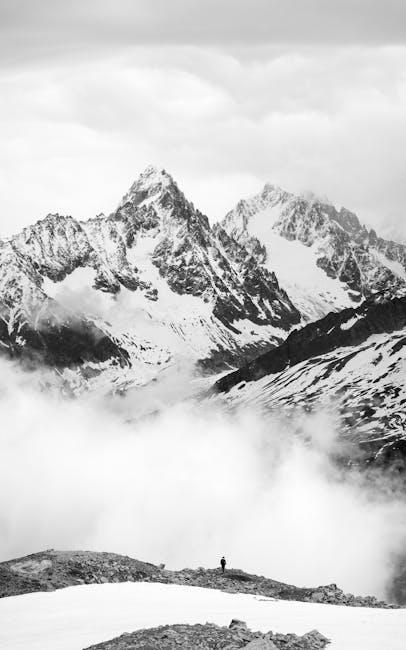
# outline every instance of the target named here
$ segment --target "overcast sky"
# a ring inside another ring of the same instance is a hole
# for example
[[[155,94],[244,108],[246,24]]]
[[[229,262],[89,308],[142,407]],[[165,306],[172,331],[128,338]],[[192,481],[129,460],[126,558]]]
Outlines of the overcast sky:
[[[150,163],[165,167],[195,204],[213,219],[223,216],[240,198],[258,191],[267,180],[293,191],[311,190],[357,212],[364,222],[406,240],[406,2],[400,0],[107,0],[0,0],[0,235],[7,235],[53,211],[84,218],[113,209],[136,176]]]

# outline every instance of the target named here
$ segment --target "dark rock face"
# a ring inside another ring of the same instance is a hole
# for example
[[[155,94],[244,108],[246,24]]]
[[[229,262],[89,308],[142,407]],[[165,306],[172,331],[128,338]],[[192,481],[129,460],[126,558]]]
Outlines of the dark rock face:
[[[103,332],[93,323],[84,318],[74,318],[67,314],[64,319],[59,322],[51,316],[37,321],[36,326],[26,322],[21,323],[19,327],[10,332],[4,319],[0,319],[0,342],[3,346],[0,352],[12,359],[20,359],[25,368],[34,368],[41,364],[55,368],[66,368],[80,366],[88,362],[99,363],[110,361],[123,367],[129,363],[128,353]]]
[[[290,634],[285,635],[271,632],[264,634],[257,632],[253,632],[247,628],[246,624],[240,621],[233,620],[228,628],[208,623],[204,625],[184,625],[180,624],[140,630],[132,633],[128,633],[109,641],[92,646],[86,650],[162,650],[190,649],[203,650],[237,650],[241,648],[246,648],[250,650],[322,650],[330,641],[315,629],[301,636]]]
[[[214,228],[214,232],[223,249],[227,255],[217,261],[223,271],[226,286],[218,286],[221,290],[215,306],[214,313],[221,321],[230,323],[239,318],[247,318],[258,324],[267,323],[273,323],[284,330],[289,322],[293,325],[300,322],[300,313],[292,304],[286,292],[281,289],[275,274],[260,265],[264,255],[264,251],[260,245],[254,250],[248,251],[245,247],[229,236],[225,230],[217,224]],[[244,294],[242,301],[235,299],[227,289],[233,283],[234,268],[239,268],[239,277]]]
[[[264,354],[238,370],[223,377],[216,384],[216,389],[220,391],[226,391],[243,381],[248,382],[256,380],[266,375],[280,372],[303,361],[319,356],[341,347],[361,345],[370,335],[400,330],[406,327],[406,297],[392,298],[385,295],[377,295],[367,300],[355,309],[346,309],[338,313],[331,313],[324,318],[292,332],[280,346]]]
[[[312,245],[320,235],[328,241],[324,255],[320,255],[317,263],[330,277],[337,278],[348,285],[351,290],[367,298],[377,291],[389,290],[395,293],[399,289],[405,287],[405,281],[383,264],[375,253],[382,253],[391,261],[399,261],[404,269],[406,266],[406,246],[387,241],[377,237],[373,230],[368,231],[359,221],[356,215],[343,208],[338,211],[331,205],[315,200],[309,202],[304,199],[300,199],[291,202],[284,212],[277,227],[279,233],[288,238],[297,239],[307,246]]]
[[[21,558],[0,563],[0,597],[3,597],[36,591],[49,591],[74,585],[113,582],[142,581],[193,586],[216,589],[230,593],[241,593],[259,595],[266,597],[307,602],[320,602],[345,605],[387,608],[392,606],[378,601],[372,597],[356,597],[351,594],[346,594],[335,585],[322,586],[314,588],[300,588],[273,580],[234,569],[228,570],[223,575],[220,569],[186,569],[179,571],[166,571],[163,565],[157,566],[116,554],[78,551],[68,552],[49,550]]]

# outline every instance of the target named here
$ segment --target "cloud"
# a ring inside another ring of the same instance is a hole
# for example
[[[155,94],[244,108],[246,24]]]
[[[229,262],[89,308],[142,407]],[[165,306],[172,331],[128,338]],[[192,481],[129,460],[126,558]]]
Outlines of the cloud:
[[[275,182],[293,191],[311,190],[359,213],[361,220],[383,232],[395,232],[406,239],[404,212],[406,192],[403,180],[406,161],[406,86],[403,73],[406,56],[406,47],[380,48],[363,47],[268,50],[257,56],[239,56],[212,48],[144,46],[108,55],[68,61],[59,59],[5,69],[0,75],[0,90],[3,100],[0,110],[0,187],[1,235],[7,235],[52,211],[84,218],[113,209],[138,173],[150,162],[166,167],[197,206],[213,219],[221,218],[240,198],[260,190],[265,181]]]
[[[375,44],[382,45],[406,43],[406,10],[402,0],[386,0],[385,4],[372,3],[368,0],[341,0],[341,2],[313,0],[290,0],[286,2],[279,0],[207,0],[203,1],[173,0],[169,3],[165,0],[121,0],[118,6],[114,0],[72,0],[68,3],[57,0],[38,0],[35,4],[27,0],[16,0],[12,3],[3,0],[0,4],[0,49],[3,62],[15,62],[50,56],[75,56],[77,52],[108,51],[135,45],[197,45],[205,47],[234,48],[275,44],[289,46],[323,44]]]
[[[404,549],[406,533],[406,508],[403,500],[362,482],[360,476],[339,473],[330,460],[337,442],[330,420],[325,414],[294,423],[294,427],[275,422],[264,422],[248,412],[233,418],[206,406],[186,403],[163,407],[157,416],[131,421],[127,414],[137,411],[137,399],[144,405],[153,395],[132,393],[125,399],[99,402],[96,398],[68,401],[40,392],[29,382],[37,378],[12,371],[2,362],[1,385],[2,428],[0,434],[0,558],[5,559],[47,548],[91,549],[123,553],[172,567],[214,566],[223,553],[231,565],[293,583],[311,585],[336,582],[353,592],[383,594],[393,571],[392,558]]]

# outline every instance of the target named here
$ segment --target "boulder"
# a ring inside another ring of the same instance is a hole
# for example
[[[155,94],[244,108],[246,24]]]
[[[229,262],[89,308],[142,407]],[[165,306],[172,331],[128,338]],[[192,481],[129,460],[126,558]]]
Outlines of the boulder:
[[[231,624],[230,622],[229,629],[230,629],[237,630],[235,629],[247,630],[247,623],[238,619],[232,619]]]

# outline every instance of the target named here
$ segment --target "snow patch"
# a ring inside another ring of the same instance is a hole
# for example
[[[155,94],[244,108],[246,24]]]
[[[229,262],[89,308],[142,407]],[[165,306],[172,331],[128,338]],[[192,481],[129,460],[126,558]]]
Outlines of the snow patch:
[[[343,330],[349,330],[355,323],[359,321],[362,316],[354,316],[354,317],[350,319],[346,322],[341,324],[340,329]]]
[[[265,245],[267,254],[267,268],[275,273],[281,286],[287,293],[290,299],[304,316],[305,320],[311,321],[320,318],[330,311],[338,310],[353,305],[345,284],[336,279],[331,278],[317,264],[317,260],[320,255],[317,246],[307,247],[298,240],[290,241],[279,235],[275,231],[251,227],[254,219],[250,221],[248,228],[250,233],[257,238]]]
[[[372,250],[371,252],[377,261],[378,264],[385,266],[395,275],[401,278],[406,281],[406,269],[402,266],[400,262],[388,259],[383,253],[376,251]]]

